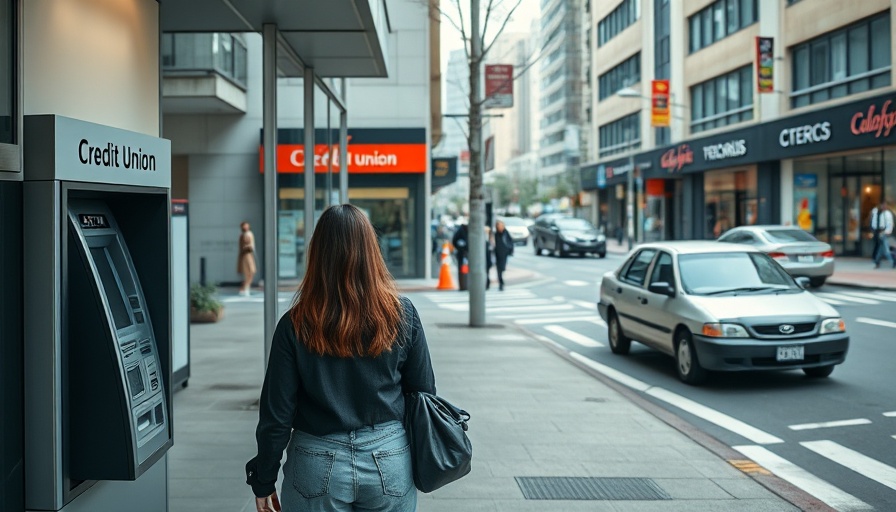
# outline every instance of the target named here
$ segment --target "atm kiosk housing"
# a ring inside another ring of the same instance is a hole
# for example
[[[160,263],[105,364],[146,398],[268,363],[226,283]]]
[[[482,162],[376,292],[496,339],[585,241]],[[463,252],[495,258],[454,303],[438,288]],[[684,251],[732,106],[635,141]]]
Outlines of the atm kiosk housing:
[[[24,244],[25,432],[25,509],[79,512],[98,510],[165,511],[168,491],[166,453],[172,442],[170,319],[170,144],[166,140],[58,116],[25,116],[25,139],[47,141],[42,145],[26,145],[23,192]],[[115,166],[115,160],[84,158],[86,144],[152,155],[156,168]]]

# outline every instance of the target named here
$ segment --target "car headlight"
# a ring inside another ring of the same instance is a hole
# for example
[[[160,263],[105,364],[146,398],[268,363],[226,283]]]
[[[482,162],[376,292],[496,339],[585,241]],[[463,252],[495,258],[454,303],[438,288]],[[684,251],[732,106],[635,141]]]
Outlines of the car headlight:
[[[830,318],[822,321],[820,333],[823,334],[829,334],[836,333],[845,332],[846,326],[844,320],[841,318]]]
[[[749,335],[744,327],[738,324],[728,323],[707,323],[703,325],[702,334],[709,337],[726,338],[747,338]]]
[[[601,234],[597,236],[597,241],[600,242],[605,242],[606,240],[606,236]]]

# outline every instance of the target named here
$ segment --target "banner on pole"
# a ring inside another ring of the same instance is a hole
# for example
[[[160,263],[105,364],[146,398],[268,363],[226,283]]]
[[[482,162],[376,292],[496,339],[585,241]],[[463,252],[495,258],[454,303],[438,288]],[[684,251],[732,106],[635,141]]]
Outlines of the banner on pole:
[[[485,109],[498,108],[509,108],[513,107],[513,65],[485,65],[485,99],[483,105]]]
[[[773,38],[769,37],[756,37],[756,56],[757,90],[758,93],[774,93],[774,80],[773,76],[774,70],[774,65]]]
[[[668,127],[670,123],[670,91],[669,80],[653,80],[651,88],[651,126],[656,127]]]

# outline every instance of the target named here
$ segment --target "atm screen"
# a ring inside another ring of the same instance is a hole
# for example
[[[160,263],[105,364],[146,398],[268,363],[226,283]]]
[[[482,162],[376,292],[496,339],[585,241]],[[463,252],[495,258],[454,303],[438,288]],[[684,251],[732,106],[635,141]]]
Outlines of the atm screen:
[[[119,285],[106,250],[104,247],[91,247],[90,251],[99,274],[108,300],[117,330],[133,325]]]
[[[127,370],[127,376],[131,391],[132,397],[136,397],[143,393],[145,389],[144,381],[139,366],[134,366]]]

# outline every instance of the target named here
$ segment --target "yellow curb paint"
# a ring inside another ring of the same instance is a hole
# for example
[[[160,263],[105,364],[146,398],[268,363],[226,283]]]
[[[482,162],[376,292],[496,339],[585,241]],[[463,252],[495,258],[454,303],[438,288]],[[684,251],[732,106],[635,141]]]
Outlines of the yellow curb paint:
[[[747,474],[752,474],[771,475],[771,472],[751,460],[737,459],[727,460],[727,462],[737,469]]]

